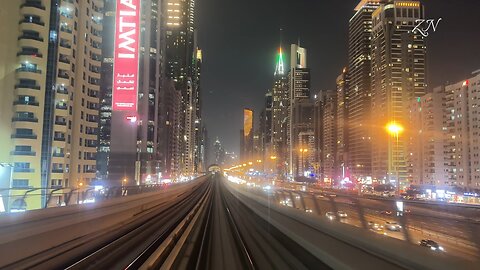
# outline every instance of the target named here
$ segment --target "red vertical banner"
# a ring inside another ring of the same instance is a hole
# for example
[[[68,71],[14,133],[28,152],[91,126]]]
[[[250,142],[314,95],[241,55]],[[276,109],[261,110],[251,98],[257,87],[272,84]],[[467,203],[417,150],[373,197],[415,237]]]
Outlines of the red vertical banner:
[[[133,112],[137,110],[138,92],[138,72],[139,58],[140,10],[140,0],[117,0],[116,15],[116,24],[114,56],[114,67],[112,97],[113,111],[131,111]]]

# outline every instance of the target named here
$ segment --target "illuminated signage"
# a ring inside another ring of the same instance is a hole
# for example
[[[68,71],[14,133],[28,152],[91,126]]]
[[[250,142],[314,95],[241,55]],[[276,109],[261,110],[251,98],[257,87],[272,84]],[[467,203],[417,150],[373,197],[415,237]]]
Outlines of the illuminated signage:
[[[117,0],[116,21],[115,46],[113,82],[112,103],[114,111],[137,111],[138,87],[138,52],[139,42],[140,16],[139,12],[140,8],[140,0]]]

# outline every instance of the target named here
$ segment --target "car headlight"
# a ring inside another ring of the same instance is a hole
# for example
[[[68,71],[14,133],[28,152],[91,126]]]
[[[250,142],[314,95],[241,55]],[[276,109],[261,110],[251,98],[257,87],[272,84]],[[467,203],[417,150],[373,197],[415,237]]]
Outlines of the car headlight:
[[[444,251],[444,248],[440,246],[439,249],[439,250]]]
[[[429,247],[432,249],[430,250],[436,250],[438,248],[433,247]]]

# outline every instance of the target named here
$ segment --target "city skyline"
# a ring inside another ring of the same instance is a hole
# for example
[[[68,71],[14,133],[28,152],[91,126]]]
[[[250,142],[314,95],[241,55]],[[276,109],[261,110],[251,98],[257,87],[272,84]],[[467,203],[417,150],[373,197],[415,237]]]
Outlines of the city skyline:
[[[309,64],[312,75],[312,93],[322,90],[335,89],[335,80],[344,67],[348,65],[348,23],[359,1],[354,0],[337,3],[318,3],[307,1],[299,1],[298,5],[292,6],[293,10],[298,12],[290,12],[288,1],[276,1],[275,8],[269,9],[270,2],[262,1],[258,10],[266,11],[247,11],[254,19],[264,15],[273,18],[260,24],[250,25],[256,30],[234,23],[240,11],[248,8],[247,4],[240,4],[233,8],[225,3],[220,3],[215,0],[205,0],[199,7],[199,41],[208,60],[202,65],[204,69],[202,83],[204,102],[204,116],[209,133],[219,137],[228,151],[239,151],[238,131],[242,124],[242,107],[251,107],[258,113],[263,104],[263,97],[274,81],[273,75],[281,28],[282,32],[283,48],[288,52],[289,44],[300,42],[309,52]],[[427,73],[428,91],[447,81],[454,82],[462,80],[479,68],[480,56],[474,53],[476,47],[480,47],[480,38],[475,36],[475,17],[473,9],[455,8],[449,9],[452,5],[446,1],[422,1],[426,8],[426,17],[434,19],[443,18],[439,25],[436,33],[431,33],[427,39],[427,63],[429,67]],[[450,50],[451,40],[457,40],[468,37],[468,42],[460,42],[455,45],[456,50]],[[456,6],[480,5],[471,1],[456,1]],[[225,38],[227,25],[231,32],[239,33],[232,37]],[[222,67],[229,63],[236,63],[227,69]],[[219,111],[229,109],[227,113],[220,114]],[[328,10],[335,10],[335,14],[331,14]],[[216,25],[218,19],[222,24]],[[222,14],[215,14],[221,10]]]

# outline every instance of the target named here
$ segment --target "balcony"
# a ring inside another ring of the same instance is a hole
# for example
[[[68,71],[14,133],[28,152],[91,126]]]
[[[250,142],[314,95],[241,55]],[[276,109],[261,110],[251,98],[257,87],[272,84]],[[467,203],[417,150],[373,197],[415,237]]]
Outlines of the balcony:
[[[60,29],[63,33],[64,32],[71,34],[73,32],[70,28],[64,27],[60,27]]]
[[[40,86],[33,84],[17,84],[16,86],[15,84],[15,89],[21,88],[32,89],[36,90],[40,90]]]
[[[39,106],[39,102],[33,101],[18,100],[13,102],[13,105],[26,105],[35,106]]]
[[[52,171],[52,173],[62,173],[65,171],[63,169],[57,168],[53,168]]]
[[[63,74],[59,73],[58,76],[60,78],[67,79],[68,80],[69,79],[69,75],[67,74]]]
[[[68,91],[67,88],[59,88],[61,87],[57,88],[56,92],[60,94],[64,94],[68,95]]]
[[[16,70],[17,74],[19,72],[25,72],[36,73],[40,74],[43,72],[40,70],[32,68],[20,67],[21,68],[17,68]]]
[[[38,118],[32,117],[13,117],[12,120],[12,122],[29,122],[36,123],[38,122]]]
[[[66,141],[66,138],[65,137],[54,137],[54,141],[64,141],[62,142]]]
[[[35,170],[31,168],[23,168],[15,167],[14,170],[15,173],[31,173],[35,172]]]
[[[12,134],[11,137],[13,139],[37,139],[37,135],[33,134]]]
[[[66,58],[59,58],[59,62],[65,63],[66,64],[70,64],[70,60]]]
[[[97,143],[89,143],[85,144],[85,147],[96,148],[97,147]]]
[[[88,92],[88,96],[90,97],[97,98],[99,97],[98,92],[98,91],[89,90]]]
[[[67,110],[67,106],[65,105],[58,104],[54,107],[57,109],[63,110]]]
[[[10,153],[11,155],[22,156],[36,156],[36,152],[34,151],[11,151]]]
[[[26,23],[37,24],[35,25],[45,26],[45,23],[38,20],[34,20],[30,21],[26,19],[22,19],[24,20],[20,20],[19,23],[19,24]]]
[[[65,154],[63,153],[55,153],[55,152],[51,155],[54,157],[65,157]]]
[[[19,35],[18,40],[24,39],[35,40],[41,42],[45,41],[44,40],[43,38],[35,35],[33,35],[24,34],[20,36]]]
[[[67,122],[65,121],[56,120],[55,123],[57,125],[66,126]]]
[[[43,54],[33,51],[21,51],[17,53],[17,56],[31,56],[36,57],[43,58]]]
[[[21,5],[20,8],[27,7],[37,8],[38,9],[45,10],[45,6],[42,5],[41,2],[31,1],[27,1],[27,2]]]
[[[71,47],[71,45],[70,44],[61,42],[60,45],[62,47],[70,49]]]

